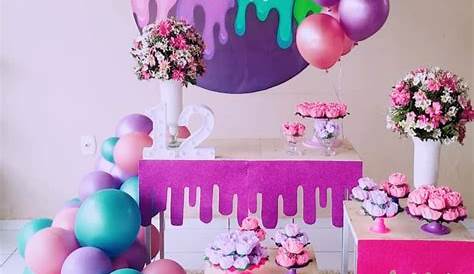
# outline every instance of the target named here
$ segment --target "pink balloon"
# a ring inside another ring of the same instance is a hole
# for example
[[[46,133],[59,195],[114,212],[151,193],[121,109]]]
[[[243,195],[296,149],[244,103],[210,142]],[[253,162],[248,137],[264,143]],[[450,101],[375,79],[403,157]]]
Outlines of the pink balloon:
[[[352,50],[355,45],[355,42],[348,37],[344,31],[343,30],[344,34],[343,49],[342,56],[346,55]],[[340,21],[340,16],[336,5],[335,7],[325,8],[324,9],[322,13],[327,14],[331,16],[337,20],[339,23]]]
[[[114,159],[116,164],[123,172],[127,173],[132,176],[138,175],[138,168],[139,162],[142,158],[143,148],[152,146],[153,142],[150,136],[144,133],[138,132],[134,132],[125,135],[120,138],[116,145],[114,149]]]
[[[117,258],[122,259],[123,259],[127,262],[128,268],[131,268],[140,271],[144,268],[145,264],[149,263],[148,253],[147,252],[146,247],[141,244],[140,242],[136,241],[135,241],[130,247]]]
[[[25,260],[27,265],[34,274],[56,274],[61,273],[61,269],[64,262],[68,256],[70,254],[79,247],[76,240],[73,232],[57,227],[51,227],[42,230],[33,235],[26,246],[25,255]]]
[[[312,65],[321,69],[328,69],[334,65],[340,58],[343,52],[344,32],[337,20],[331,16],[326,14],[312,14],[303,21],[298,28],[296,38],[297,47],[303,58]]]
[[[141,272],[144,274],[186,274],[186,271],[177,263],[171,260],[165,259],[161,259],[150,264]]]
[[[161,236],[159,230],[153,225],[151,225],[151,241],[152,257],[155,257],[159,252],[161,241]],[[144,246],[146,246],[145,239],[145,227],[141,226],[137,236],[137,240]]]
[[[118,166],[115,166],[111,169],[110,173],[114,178],[118,180],[122,183],[124,182],[131,177],[135,176],[130,174],[129,174],[120,169]]]
[[[77,215],[78,208],[64,208],[57,214],[53,220],[52,227],[57,227],[65,229],[65,230],[74,231],[74,227],[76,218],[76,213]]]
[[[125,258],[123,258],[119,257],[112,261],[113,270],[116,270],[124,268],[128,268],[129,266]]]

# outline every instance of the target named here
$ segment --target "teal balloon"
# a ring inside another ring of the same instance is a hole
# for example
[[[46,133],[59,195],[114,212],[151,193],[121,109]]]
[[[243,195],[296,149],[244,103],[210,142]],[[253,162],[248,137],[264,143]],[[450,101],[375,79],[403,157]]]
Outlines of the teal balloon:
[[[39,218],[30,221],[20,230],[17,236],[17,244],[19,253],[24,259],[25,254],[25,250],[27,243],[32,236],[37,232],[41,230],[52,226],[52,219],[44,218]]]
[[[122,185],[120,189],[124,192],[128,194],[136,201],[137,205],[139,205],[139,180],[137,176],[133,176],[125,181]]]
[[[108,161],[112,163],[115,163],[113,155],[113,153],[115,146],[119,139],[118,137],[110,137],[103,142],[101,149],[101,155]]]
[[[139,274],[143,273],[136,270],[128,268],[126,268],[122,269],[116,270],[110,273],[111,274]]]
[[[27,267],[25,267],[23,273],[24,274],[35,274]]]
[[[77,239],[81,246],[92,246],[103,250],[110,257],[114,258],[129,248],[136,239],[140,226],[141,220],[140,211],[136,202],[131,196],[119,190],[111,189],[107,189],[95,193],[83,202],[77,213],[74,231]]]

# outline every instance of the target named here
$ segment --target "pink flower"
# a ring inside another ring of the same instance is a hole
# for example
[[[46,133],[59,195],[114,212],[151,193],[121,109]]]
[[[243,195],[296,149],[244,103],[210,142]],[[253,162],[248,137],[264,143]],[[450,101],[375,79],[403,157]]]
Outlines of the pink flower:
[[[429,220],[435,221],[440,219],[442,215],[442,214],[440,211],[434,210],[428,207],[421,207],[421,209],[420,210],[423,218]]]
[[[389,180],[388,181],[389,183],[397,186],[404,185],[408,184],[407,176],[399,172],[395,173],[394,173],[389,176]]]
[[[432,92],[436,92],[439,91],[440,87],[441,87],[439,83],[435,80],[433,79],[429,79],[431,80],[428,80],[427,86],[428,90]]]
[[[241,230],[256,230],[258,227],[259,229],[259,221],[256,217],[250,216],[249,216],[243,220],[242,223]]]
[[[288,136],[299,137],[304,135],[305,129],[306,129],[304,125],[298,122],[294,123],[291,123],[287,122],[282,125],[283,134],[286,136]]]
[[[409,189],[408,185],[402,185],[398,186],[394,185],[391,185],[389,188],[388,194],[393,197],[402,198],[407,197],[405,196],[409,193]]]
[[[411,215],[416,216],[421,216],[421,212],[420,207],[413,203],[408,203],[408,210]]]
[[[148,80],[151,78],[151,74],[147,71],[142,71],[141,74],[141,79]]]
[[[165,21],[160,22],[158,26],[158,35],[165,37],[166,37],[170,34],[171,30],[171,26],[170,22],[169,22],[165,20]]]
[[[311,105],[308,111],[308,114],[313,118],[322,118],[326,117],[327,106],[323,103],[317,103],[312,105]]]
[[[466,208],[462,206],[459,206],[457,209],[458,213],[460,218],[464,218],[467,216],[467,212],[468,213]]]
[[[306,250],[305,250],[300,254],[298,255],[296,260],[296,264],[300,266],[305,265],[309,262],[310,258],[309,252]]]
[[[459,206],[462,202],[462,198],[460,193],[458,192],[452,192],[445,194],[444,199],[445,197],[446,204],[450,207],[455,207]]]
[[[418,188],[411,192],[408,197],[408,201],[418,205],[424,204],[428,200],[429,194],[428,190],[427,190],[423,188]]]
[[[304,249],[304,245],[298,240],[294,238],[289,238],[284,242],[282,243],[282,247],[287,251],[290,253],[297,254],[301,253]]]
[[[266,233],[264,229],[260,228],[255,231],[257,236],[258,237],[260,241],[264,241],[266,237]]]
[[[447,207],[443,196],[438,194],[432,193],[429,198],[428,201],[428,206],[433,209],[437,210],[441,210]]]
[[[459,216],[459,214],[458,210],[454,208],[455,209],[448,209],[443,213],[442,218],[446,221],[452,221],[456,220]]]
[[[309,115],[308,112],[308,103],[306,102],[302,103],[301,103],[296,106],[297,112],[298,113],[303,116],[307,116]]]
[[[339,111],[338,105],[334,104],[330,104],[327,106],[326,113],[326,117],[329,118],[337,118],[341,116],[340,113],[340,109]]]
[[[411,99],[411,96],[409,91],[405,90],[399,90],[395,89],[391,94],[390,96],[391,98],[391,102],[393,107],[404,107],[408,105]]]
[[[285,251],[280,248],[277,255],[275,259],[278,265],[287,268],[294,266],[296,263],[296,259],[294,256],[290,257]]]
[[[171,42],[172,46],[178,49],[183,49],[187,48],[187,44],[185,38],[181,35],[176,36],[178,37],[173,37],[171,38]]]
[[[183,71],[179,70],[174,70],[172,74],[172,79],[174,79],[174,80],[182,82],[184,80],[185,74]]]

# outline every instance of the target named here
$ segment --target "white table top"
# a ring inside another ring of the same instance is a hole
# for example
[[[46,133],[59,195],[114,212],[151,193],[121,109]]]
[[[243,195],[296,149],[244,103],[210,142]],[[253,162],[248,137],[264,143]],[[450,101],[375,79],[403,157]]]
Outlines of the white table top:
[[[284,274],[288,273],[288,270],[282,267],[278,266],[275,262],[275,257],[278,249],[272,248],[268,250],[269,252],[269,259],[264,266],[257,269],[251,271],[252,274]],[[310,250],[312,257],[312,262],[307,266],[303,268],[298,269],[297,272],[299,274],[317,274],[319,273],[317,265],[317,260],[314,255],[314,253]],[[211,266],[208,262],[206,265],[204,273],[207,274],[233,274],[250,273],[248,272],[244,272],[236,271],[234,272],[221,270]]]
[[[302,146],[298,147],[303,151],[302,155],[289,155],[286,151],[286,145],[283,139],[210,139],[201,146],[206,147],[215,147],[216,151],[216,159],[221,160],[292,160],[296,161],[300,160],[323,161],[362,161],[358,154],[349,141],[345,140],[341,146],[336,149],[337,155],[328,157],[324,155],[321,150],[317,149],[307,148]]]
[[[451,229],[451,233],[444,235],[435,235],[425,232],[420,229],[420,226],[425,223],[424,221],[415,219],[403,212],[392,218],[385,219],[386,226],[392,230],[389,233],[383,234],[374,233],[369,231],[369,227],[373,225],[373,219],[369,216],[365,216],[361,208],[361,203],[356,201],[344,201],[344,208],[345,214],[348,214],[349,220],[349,225],[356,242],[359,240],[415,240],[438,241],[474,241],[474,237],[469,232],[463,224],[459,223],[453,223],[446,225]]]

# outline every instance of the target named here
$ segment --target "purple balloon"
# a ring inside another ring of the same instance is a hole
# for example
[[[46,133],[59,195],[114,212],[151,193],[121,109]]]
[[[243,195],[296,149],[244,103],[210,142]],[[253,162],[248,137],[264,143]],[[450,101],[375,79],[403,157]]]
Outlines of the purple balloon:
[[[127,263],[129,268],[131,268],[139,271],[143,270],[144,266],[150,262],[148,258],[148,256],[146,248],[141,244],[137,241],[135,241],[130,248],[119,256],[119,259],[124,259]]]
[[[340,0],[316,0],[314,1],[322,6],[329,7],[330,7],[334,6],[338,4]]]
[[[121,184],[131,177],[135,176],[130,174],[129,174],[120,169],[118,166],[114,166],[111,170],[110,173],[115,179],[120,181]]]
[[[105,253],[101,250],[97,248],[91,247],[83,247],[76,250],[69,255],[64,262],[61,270],[61,274],[109,274],[113,269],[111,261]]]
[[[150,134],[153,128],[153,121],[148,117],[144,115],[140,114],[130,114],[130,115],[123,117],[119,122],[116,129],[116,137],[120,137],[129,133],[136,132],[141,132],[146,134]]]
[[[378,31],[384,24],[388,18],[390,6],[389,4],[389,0],[341,0],[338,8],[339,12],[341,25],[345,31],[348,37],[355,41],[361,41],[367,39]]]
[[[96,192],[100,190],[107,189],[117,189],[121,187],[121,183],[110,174],[103,171],[94,171],[87,174],[82,180],[80,184],[79,191],[79,196],[82,201],[86,199],[91,195]]]

